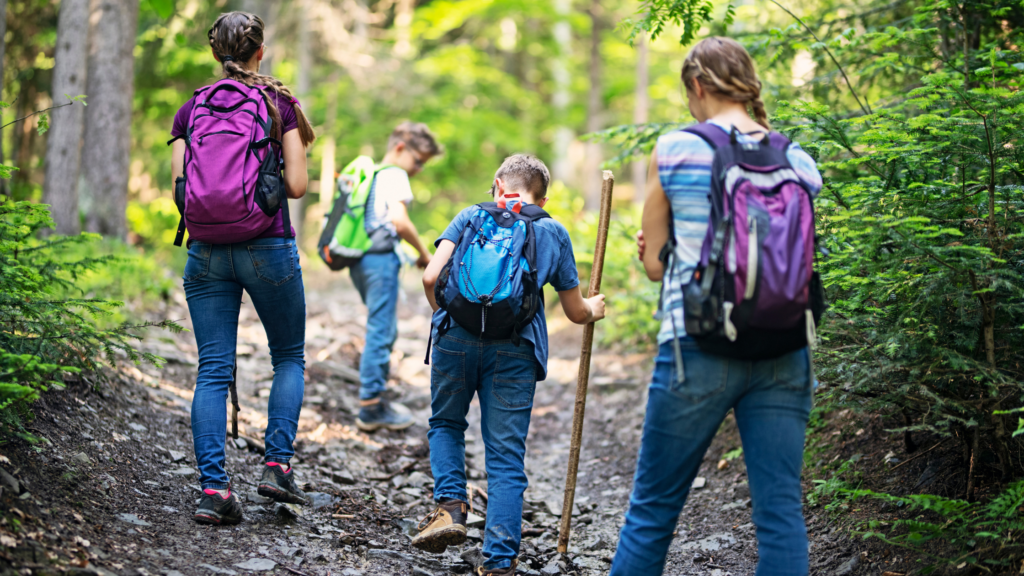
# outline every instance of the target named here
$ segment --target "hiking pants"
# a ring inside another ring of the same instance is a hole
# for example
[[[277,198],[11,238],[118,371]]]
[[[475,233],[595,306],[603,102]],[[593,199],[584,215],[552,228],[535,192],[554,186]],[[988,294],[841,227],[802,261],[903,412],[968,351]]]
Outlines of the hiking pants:
[[[435,499],[452,498],[467,501],[465,466],[465,431],[468,426],[466,417],[474,395],[478,396],[481,414],[481,432],[485,450],[488,502],[483,549],[485,569],[508,568],[518,555],[521,536],[523,496],[528,484],[524,466],[526,443],[536,385],[537,364],[532,344],[523,340],[518,347],[507,340],[496,341],[480,340],[460,327],[456,326],[434,343],[431,356],[431,415],[428,434]]]
[[[360,400],[376,399],[385,389],[390,369],[390,357],[397,335],[397,305],[399,285],[400,260],[395,251],[385,253],[367,254],[356,264],[350,268],[351,278],[368,310],[365,344],[360,361]]]
[[[184,286],[199,353],[199,367],[191,413],[194,446],[202,488],[227,489],[229,479],[224,469],[227,416],[226,402],[235,362],[238,319],[244,289],[253,304],[266,332],[274,373],[269,403],[268,425],[265,432],[266,462],[288,463],[294,454],[293,447],[304,390],[305,304],[301,270],[294,238],[262,238],[234,244],[212,244],[192,240],[184,273]]]
[[[808,542],[802,510],[801,472],[805,431],[812,403],[811,373],[807,348],[771,360],[759,361],[733,360],[701,352],[691,338],[680,339],[685,379],[679,383],[671,341],[660,346],[651,384],[634,486],[610,576],[660,576],[679,516],[707,449],[728,411],[733,408],[741,436],[758,542],[757,576],[806,576],[808,572]]]

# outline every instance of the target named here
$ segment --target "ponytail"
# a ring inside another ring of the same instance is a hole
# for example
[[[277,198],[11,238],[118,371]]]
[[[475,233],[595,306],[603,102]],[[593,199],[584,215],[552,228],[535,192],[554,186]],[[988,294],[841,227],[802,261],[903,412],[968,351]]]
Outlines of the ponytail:
[[[218,18],[208,32],[208,37],[211,47],[221,62],[224,76],[249,86],[262,86],[284,98],[289,100],[297,118],[299,135],[304,148],[315,142],[316,137],[312,127],[290,89],[274,77],[247,70],[240,62],[248,62],[263,45],[264,31],[264,22],[257,15],[241,12],[224,13]],[[267,98],[268,110],[273,121],[272,137],[281,139],[283,126],[280,113],[274,99]]]

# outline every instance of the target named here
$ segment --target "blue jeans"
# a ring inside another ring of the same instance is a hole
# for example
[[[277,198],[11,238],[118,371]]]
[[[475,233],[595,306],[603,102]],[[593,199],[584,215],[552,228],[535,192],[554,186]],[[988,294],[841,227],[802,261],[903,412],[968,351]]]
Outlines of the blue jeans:
[[[433,345],[431,357],[431,409],[429,440],[432,472],[435,480],[434,498],[439,501],[443,498],[467,500],[465,466],[465,431],[468,426],[466,418],[474,393],[478,395],[481,413],[481,432],[485,448],[485,464],[488,480],[488,503],[483,550],[486,569],[507,568],[518,555],[521,536],[523,496],[528,484],[524,466],[525,447],[536,384],[536,362],[532,344],[524,341],[517,347],[507,340],[495,341],[480,340],[456,325]]]
[[[229,479],[224,469],[227,420],[226,402],[235,361],[238,318],[244,289],[248,294],[266,330],[274,373],[269,403],[265,461],[287,464],[294,453],[293,447],[304,390],[305,304],[301,270],[294,239],[264,238],[239,243],[218,245],[191,241],[184,273],[184,287],[199,351],[199,367],[191,414],[194,446],[203,488],[226,489]]]
[[[734,409],[742,441],[753,507],[753,519],[757,532],[759,559],[756,576],[804,576],[808,574],[808,543],[802,509],[801,473],[805,430],[812,404],[811,375],[807,348],[771,360],[759,361],[732,360],[700,352],[693,340],[685,337],[681,341],[685,380],[678,383],[672,343],[663,344],[659,349],[649,397],[633,491],[610,574],[616,576],[662,575],[667,552],[681,511],[705,453],[729,409]]]
[[[397,336],[397,313],[396,309],[398,297],[400,262],[398,255],[394,251],[386,253],[367,254],[356,264],[350,268],[351,278],[368,310],[365,343],[360,362],[360,400],[366,400],[378,397],[385,389],[389,375],[391,351]]]

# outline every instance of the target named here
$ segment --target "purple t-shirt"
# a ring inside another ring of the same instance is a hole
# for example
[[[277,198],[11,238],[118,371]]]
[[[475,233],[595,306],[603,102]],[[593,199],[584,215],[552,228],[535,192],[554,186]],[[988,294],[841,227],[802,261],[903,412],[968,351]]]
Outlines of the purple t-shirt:
[[[265,90],[269,97],[275,104],[280,114],[283,126],[282,135],[290,131],[298,128],[297,116],[292,102],[299,104],[298,100],[291,100],[272,91]],[[185,136],[188,122],[194,106],[194,95],[181,107],[175,115],[171,132],[172,137],[176,138]],[[284,232],[283,215],[280,211],[275,217],[270,227],[256,238],[265,238],[288,237]],[[289,236],[294,236],[294,225]]]

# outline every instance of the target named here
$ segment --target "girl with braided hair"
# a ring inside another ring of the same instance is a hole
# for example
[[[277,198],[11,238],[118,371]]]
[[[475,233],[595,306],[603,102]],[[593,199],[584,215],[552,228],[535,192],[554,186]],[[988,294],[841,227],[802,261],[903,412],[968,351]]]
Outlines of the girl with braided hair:
[[[199,367],[191,413],[193,438],[203,495],[193,519],[202,524],[238,524],[243,514],[224,469],[226,425],[225,400],[235,378],[235,355],[238,321],[243,288],[248,294],[266,330],[274,370],[265,435],[265,463],[257,492],[280,502],[307,503],[304,493],[297,487],[289,462],[294,453],[293,445],[304,391],[305,307],[303,282],[293,230],[285,225],[286,203],[255,238],[231,244],[219,244],[191,239],[184,274],[184,286],[199,353]],[[283,161],[283,188],[288,198],[301,198],[307,190],[306,148],[316,139],[298,101],[281,81],[258,72],[265,50],[263,41],[264,23],[258,16],[240,11],[220,15],[207,34],[214,58],[222,64],[224,77],[262,92],[271,122],[269,136],[275,144],[262,143],[264,154],[277,155],[276,160]],[[203,135],[192,144],[193,108],[209,106],[202,88],[176,114],[172,130],[172,174],[183,174],[187,146],[203,147]],[[238,158],[225,161],[224,171],[237,170]],[[265,119],[257,117],[256,121],[266,129]]]
[[[652,155],[638,249],[648,277],[663,284],[662,323],[632,495],[610,574],[614,576],[648,576],[662,574],[681,510],[708,447],[729,410],[733,409],[741,436],[758,541],[757,576],[808,575],[808,543],[802,511],[801,471],[805,430],[811,407],[812,392],[809,353],[806,347],[766,360],[741,360],[704,352],[684,330],[682,287],[691,280],[700,262],[703,242],[709,226],[714,147],[697,133],[681,130],[661,136]],[[754,147],[771,128],[760,96],[761,86],[752,59],[739,42],[714,36],[696,44],[685,59],[681,73],[691,115],[703,125],[696,131],[716,135],[715,126],[728,136],[735,129],[738,144]],[[823,183],[813,160],[794,142],[783,151],[797,177],[809,193],[819,191]],[[659,256],[667,245],[670,265],[667,269]]]

